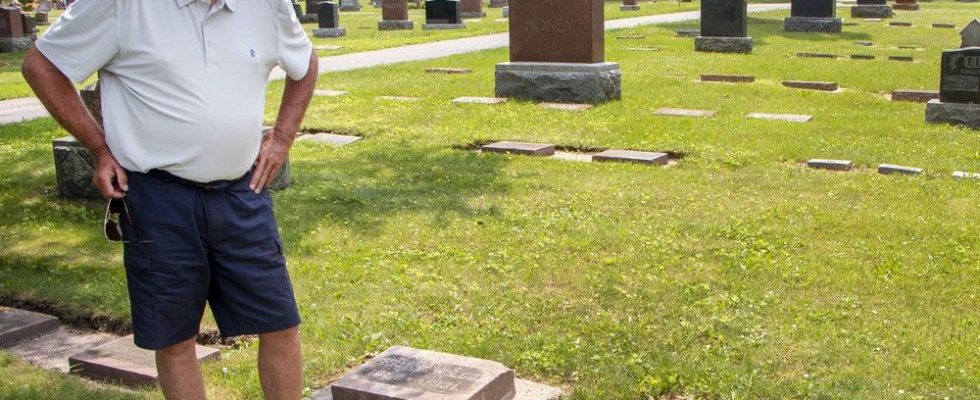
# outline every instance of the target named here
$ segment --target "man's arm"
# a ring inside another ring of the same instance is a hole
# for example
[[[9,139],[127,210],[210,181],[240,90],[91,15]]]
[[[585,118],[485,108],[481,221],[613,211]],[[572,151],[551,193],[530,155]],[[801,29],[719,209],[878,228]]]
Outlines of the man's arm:
[[[22,74],[35,93],[52,116],[58,121],[60,125],[76,138],[92,153],[96,163],[93,182],[103,196],[107,198],[122,198],[128,189],[126,171],[120,166],[105,142],[104,132],[83,104],[79,95],[70,81],[52,62],[36,49],[32,48],[28,52],[22,65]]]
[[[313,94],[318,76],[318,61],[315,52],[311,53],[307,74],[301,80],[293,80],[287,76],[284,92],[275,125],[272,132],[266,134],[263,139],[256,165],[249,187],[257,193],[261,192],[264,187],[269,184],[285,161]]]

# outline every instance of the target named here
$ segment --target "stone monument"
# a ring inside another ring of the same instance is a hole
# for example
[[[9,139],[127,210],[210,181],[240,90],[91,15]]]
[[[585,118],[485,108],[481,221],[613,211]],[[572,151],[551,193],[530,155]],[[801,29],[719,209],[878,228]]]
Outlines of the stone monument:
[[[926,111],[926,121],[934,123],[946,123],[965,126],[980,130],[980,20],[974,20],[961,31],[962,40],[961,48],[943,51],[942,57],[940,91],[940,99],[928,101]]]
[[[28,50],[32,44],[30,33],[27,33],[24,28],[24,19],[22,18],[20,9],[14,7],[0,6],[0,53]]]
[[[37,11],[35,14],[35,21],[37,25],[48,25],[50,24],[48,12],[44,11]]]
[[[640,10],[640,5],[638,4],[638,0],[623,0],[621,5],[620,6],[620,10],[623,11],[635,11]]]
[[[621,74],[619,64],[605,62],[604,45],[604,15],[603,0],[513,0],[508,7],[512,11],[509,22],[510,61],[497,64],[495,74],[495,92],[497,97],[510,97],[534,101],[564,103],[597,103],[621,98]]]
[[[341,37],[346,34],[346,29],[340,26],[339,17],[339,11],[337,3],[329,2],[320,2],[318,5],[318,28],[313,31],[314,36],[318,38],[330,38]]]
[[[307,15],[303,13],[302,7],[300,3],[294,1],[292,4],[295,15],[299,21],[303,24],[316,22],[316,15]]]
[[[841,33],[843,23],[842,19],[836,17],[836,0],[792,0],[791,7],[791,16],[784,20],[784,30],[794,32],[816,32]]]
[[[302,23],[312,23],[317,22],[318,18],[318,14],[317,10],[318,4],[323,0],[305,0],[305,8],[306,14],[300,19]]]
[[[34,17],[26,13],[21,13],[22,28],[25,36],[29,38],[32,42],[36,40],[37,36],[36,21]]]
[[[482,0],[460,0],[460,18],[482,18],[486,16],[486,14],[482,8]]]
[[[413,21],[408,19],[408,15],[407,0],[382,0],[382,19],[378,25],[379,30],[411,30],[414,26]]]
[[[893,8],[897,10],[916,11],[920,9],[920,5],[918,4],[917,0],[895,0],[895,4],[894,4]]]
[[[423,30],[446,29],[461,29],[466,27],[462,20],[460,14],[460,0],[426,0],[425,5],[425,9],[426,21],[423,25]]]
[[[890,18],[894,15],[893,10],[887,3],[887,0],[857,0],[857,4],[851,8],[851,18]]]
[[[747,35],[747,0],[702,0],[701,5],[701,23],[700,36],[695,37],[695,47],[696,51],[732,53],[752,53],[753,39]]]
[[[339,10],[344,12],[351,11],[360,11],[361,9],[360,0],[340,0],[340,5]]]

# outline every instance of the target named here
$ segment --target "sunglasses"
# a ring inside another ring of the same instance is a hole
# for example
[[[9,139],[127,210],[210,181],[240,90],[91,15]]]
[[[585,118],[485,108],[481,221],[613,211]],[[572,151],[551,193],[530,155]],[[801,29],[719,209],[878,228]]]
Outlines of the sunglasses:
[[[103,226],[105,236],[108,240],[116,242],[130,243],[130,241],[123,241],[123,236],[121,226],[118,218],[125,210],[125,215],[128,223],[134,227],[133,221],[126,202],[124,198],[121,199],[110,199],[106,207]],[[113,216],[118,216],[114,220]],[[143,242],[141,239],[139,242]]]

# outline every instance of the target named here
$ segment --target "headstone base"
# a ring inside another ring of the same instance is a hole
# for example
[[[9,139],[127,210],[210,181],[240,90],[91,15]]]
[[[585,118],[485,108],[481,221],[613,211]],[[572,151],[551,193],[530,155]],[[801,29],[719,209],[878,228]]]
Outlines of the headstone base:
[[[443,30],[462,29],[466,28],[464,23],[460,23],[458,24],[423,24],[422,29],[425,30]]]
[[[891,18],[894,13],[892,7],[885,5],[856,5],[851,8],[851,18]]]
[[[916,11],[920,10],[920,5],[918,4],[904,3],[896,3],[893,5],[893,9],[898,10],[912,11]]]
[[[842,33],[843,20],[839,18],[818,18],[796,17],[789,17],[784,20],[784,30],[791,32],[815,32],[838,33]]]
[[[34,40],[30,37],[20,37],[16,38],[0,38],[0,53],[5,53],[21,51],[25,51],[29,49],[33,44]]]
[[[70,136],[52,140],[53,147],[58,197],[72,199],[102,199],[101,195],[92,182],[95,162],[90,152],[79,142],[74,138]],[[269,190],[279,190],[287,188],[292,184],[289,160],[287,160],[268,186]]]
[[[736,53],[740,53],[747,54],[752,52],[753,44],[753,39],[750,37],[715,37],[697,36],[695,39],[695,50],[703,52]]]
[[[332,38],[341,37],[346,35],[346,29],[342,27],[336,28],[322,28],[314,29],[313,35],[318,38]]]
[[[486,12],[479,11],[481,12],[459,12],[460,18],[482,18],[486,17]]]
[[[495,78],[495,92],[497,97],[506,97],[543,102],[568,103],[596,103],[621,99],[621,73],[619,64],[606,62],[589,64],[581,63],[504,62],[496,65]]]
[[[339,11],[344,12],[356,11],[360,11],[362,6],[358,5],[351,5],[343,6],[343,5],[339,7]]]
[[[414,22],[410,20],[383,20],[378,22],[378,30],[412,30],[414,27]]]
[[[620,11],[636,11],[640,10],[640,5],[621,5],[620,7]]]
[[[318,21],[318,16],[314,14],[304,14],[306,15],[301,15],[299,16],[299,20],[301,24],[312,23],[317,23]]]
[[[973,129],[980,130],[980,104],[960,103],[944,103],[937,99],[933,99],[927,103],[926,114],[926,121],[932,123],[946,123],[954,125],[966,126]]]

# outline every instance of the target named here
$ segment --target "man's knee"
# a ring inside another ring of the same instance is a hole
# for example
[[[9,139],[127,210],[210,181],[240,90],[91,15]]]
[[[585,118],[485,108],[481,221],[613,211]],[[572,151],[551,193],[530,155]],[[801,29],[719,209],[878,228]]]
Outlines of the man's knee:
[[[259,334],[260,343],[263,342],[289,342],[298,340],[299,336],[299,325],[292,327],[277,331]]]
[[[191,338],[170,346],[157,350],[156,353],[157,357],[161,357],[167,359],[171,359],[189,355],[190,354],[196,356],[196,345],[195,338]]]

